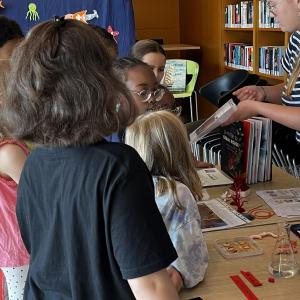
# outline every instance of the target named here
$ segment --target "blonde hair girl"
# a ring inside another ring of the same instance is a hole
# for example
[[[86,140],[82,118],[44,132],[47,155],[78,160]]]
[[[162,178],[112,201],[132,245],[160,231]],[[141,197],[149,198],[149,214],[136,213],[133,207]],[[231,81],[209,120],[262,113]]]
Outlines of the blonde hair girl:
[[[185,127],[178,117],[171,113],[166,111],[157,111],[142,115],[130,126],[126,129],[125,143],[135,148],[145,162],[153,177],[155,189],[155,197],[156,203],[161,213],[174,246],[178,254],[178,259],[170,266],[181,274],[183,281],[184,287],[192,287],[198,283],[203,279],[207,265],[208,256],[205,242],[204,242],[201,230],[201,221],[197,206],[196,201],[201,199],[201,183],[194,166],[191,152]]]
[[[186,130],[183,124],[174,114],[164,111],[159,111],[146,114],[137,119],[126,131],[126,143],[130,145],[137,150],[140,155],[145,162],[152,175],[158,177],[158,186],[157,191],[158,195],[164,194],[166,191],[170,190],[174,196],[177,206],[181,209],[181,205],[177,198],[175,181],[179,181],[187,186],[196,200],[201,200],[201,184],[196,171],[194,168],[192,155],[187,136]]]

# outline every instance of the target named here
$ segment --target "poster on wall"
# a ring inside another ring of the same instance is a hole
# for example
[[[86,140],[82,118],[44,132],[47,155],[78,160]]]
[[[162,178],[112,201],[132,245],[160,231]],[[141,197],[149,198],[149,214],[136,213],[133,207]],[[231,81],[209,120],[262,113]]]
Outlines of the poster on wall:
[[[39,23],[52,18],[55,16],[64,16],[70,14],[75,15],[75,18],[82,18],[88,23],[92,23],[107,29],[113,28],[113,33],[118,32],[118,35],[114,35],[117,41],[119,49],[119,55],[124,56],[128,54],[130,47],[135,43],[135,29],[133,8],[131,0],[63,0],[5,0],[0,0],[0,14],[7,16],[9,18],[13,19],[19,23],[24,33],[27,33],[30,28]]]

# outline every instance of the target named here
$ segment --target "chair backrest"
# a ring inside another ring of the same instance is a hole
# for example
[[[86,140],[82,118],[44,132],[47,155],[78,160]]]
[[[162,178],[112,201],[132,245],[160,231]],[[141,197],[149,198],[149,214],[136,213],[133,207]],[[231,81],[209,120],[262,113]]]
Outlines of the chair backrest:
[[[219,107],[232,97],[232,92],[233,92],[244,85],[250,74],[245,70],[237,70],[235,71],[226,73],[220,76],[203,86],[199,90],[199,94],[214,104]]]
[[[183,92],[178,93],[177,97],[178,96],[182,95],[180,94],[185,94],[184,96],[186,97],[191,95],[193,92],[194,91],[198,76],[199,70],[199,64],[196,62],[189,60],[180,59],[176,59],[176,61],[182,61],[186,62],[186,75],[191,75],[187,77],[189,78],[189,79],[186,85],[185,91]],[[177,94],[176,92],[174,96]]]
[[[196,83],[197,81],[199,70],[199,64],[196,62],[190,60],[186,60],[187,66],[187,75],[192,75],[192,76],[191,80],[187,83],[186,90],[185,92],[187,93],[192,94],[195,88]]]

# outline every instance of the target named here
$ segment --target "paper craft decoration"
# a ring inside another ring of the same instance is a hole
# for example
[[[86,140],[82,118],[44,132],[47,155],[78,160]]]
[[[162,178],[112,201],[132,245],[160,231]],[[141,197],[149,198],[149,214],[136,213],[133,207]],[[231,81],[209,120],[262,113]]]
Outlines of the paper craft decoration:
[[[35,3],[29,3],[28,7],[28,11],[26,15],[26,19],[27,19],[29,15],[29,20],[31,21],[35,21],[39,19],[40,19],[39,15],[37,11],[37,7]]]
[[[3,1],[0,0],[0,8],[5,8],[4,4],[3,6]]]
[[[83,10],[72,14],[69,14],[65,15],[65,19],[72,19],[80,21],[84,23],[88,23],[86,22],[89,21],[95,18],[99,18],[99,16],[96,10],[95,11],[94,9],[92,14],[87,14],[87,10]]]
[[[115,37],[119,35],[119,33],[120,32],[116,31],[113,30],[111,25],[109,25],[107,29],[107,30],[113,37],[116,43],[118,43]]]

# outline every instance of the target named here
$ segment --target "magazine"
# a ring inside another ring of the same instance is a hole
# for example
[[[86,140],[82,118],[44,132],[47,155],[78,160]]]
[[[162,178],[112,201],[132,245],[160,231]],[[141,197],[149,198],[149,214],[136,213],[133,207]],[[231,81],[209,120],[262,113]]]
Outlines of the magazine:
[[[273,210],[278,216],[285,217],[289,217],[300,216],[300,188],[291,188],[289,189],[267,190],[257,191],[256,194],[264,200]]]
[[[263,182],[271,180],[272,137],[272,131],[271,120],[263,117],[257,117],[234,123],[224,128],[222,136],[221,161],[221,170],[233,178],[237,174],[246,174],[246,184],[253,184],[259,182]]]
[[[210,231],[225,229],[250,223],[250,220],[245,217],[232,208],[232,207],[220,198],[216,198],[210,200],[198,202],[198,207],[201,218],[201,227],[203,232]]]

